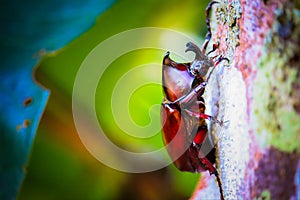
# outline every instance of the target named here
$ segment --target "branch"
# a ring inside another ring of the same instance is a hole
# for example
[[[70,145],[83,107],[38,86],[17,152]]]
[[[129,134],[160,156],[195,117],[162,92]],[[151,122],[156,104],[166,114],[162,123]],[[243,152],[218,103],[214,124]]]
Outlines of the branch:
[[[300,21],[299,3],[283,0],[254,0],[250,1],[244,0],[224,0],[216,4],[212,17],[213,43],[220,44],[216,55],[222,55],[230,60],[230,66],[221,65],[217,67],[208,84],[206,92],[208,103],[211,107],[206,110],[219,119],[230,120],[230,124],[222,130],[212,123],[212,132],[219,141],[218,144],[217,167],[220,172],[225,199],[256,199],[260,198],[283,199],[299,198],[299,185],[296,185],[296,174],[299,167],[300,149],[299,145],[300,137],[300,74],[299,70],[300,62],[298,55],[300,55]],[[205,197],[219,198],[219,194],[210,192],[219,190],[215,189],[215,181],[208,181],[205,174],[191,199],[205,199]]]

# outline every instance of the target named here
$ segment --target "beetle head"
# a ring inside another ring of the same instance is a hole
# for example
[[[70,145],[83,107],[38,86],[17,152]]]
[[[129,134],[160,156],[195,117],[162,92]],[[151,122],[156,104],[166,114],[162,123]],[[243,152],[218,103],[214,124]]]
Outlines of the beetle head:
[[[209,68],[213,66],[213,64],[207,56],[202,52],[198,46],[191,42],[190,42],[186,44],[186,48],[185,52],[191,51],[195,53],[195,58],[190,67],[190,71],[194,76],[203,78],[207,73],[209,69]]]

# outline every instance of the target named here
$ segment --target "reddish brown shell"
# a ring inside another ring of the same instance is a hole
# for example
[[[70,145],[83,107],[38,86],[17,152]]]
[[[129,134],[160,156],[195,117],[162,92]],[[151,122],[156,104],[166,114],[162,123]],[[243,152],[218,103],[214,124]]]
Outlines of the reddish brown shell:
[[[202,78],[200,82],[190,72],[190,63],[176,63],[169,58],[169,53],[167,53],[163,61],[163,88],[165,96],[164,102],[162,103],[161,116],[163,127],[163,140],[168,152],[176,167],[181,171],[198,172],[209,170],[214,171],[208,167],[203,160],[204,159],[206,162],[207,158],[202,158],[198,157],[201,153],[196,146],[200,147],[206,137],[207,131],[207,126],[204,118],[199,119],[188,112],[200,113],[204,113],[205,109],[204,101],[200,94],[198,97],[196,94],[194,99],[183,107],[179,99],[189,93],[195,85],[193,84],[201,84]],[[209,156],[211,158],[208,162],[214,163],[214,156]]]

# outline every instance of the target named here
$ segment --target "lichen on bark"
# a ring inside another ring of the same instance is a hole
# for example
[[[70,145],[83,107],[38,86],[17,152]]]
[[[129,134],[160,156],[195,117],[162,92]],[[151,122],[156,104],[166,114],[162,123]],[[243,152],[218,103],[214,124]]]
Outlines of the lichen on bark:
[[[276,10],[274,25],[266,37],[263,53],[258,64],[258,71],[256,79],[254,83],[254,89],[253,110],[256,117],[256,126],[255,131],[260,139],[257,140],[262,142],[261,146],[266,147],[271,145],[282,151],[291,153],[296,150],[300,154],[300,147],[298,143],[300,140],[300,116],[298,111],[300,94],[297,89],[300,85],[299,66],[300,42],[299,38],[300,32],[300,11],[292,8],[291,3],[287,3]]]

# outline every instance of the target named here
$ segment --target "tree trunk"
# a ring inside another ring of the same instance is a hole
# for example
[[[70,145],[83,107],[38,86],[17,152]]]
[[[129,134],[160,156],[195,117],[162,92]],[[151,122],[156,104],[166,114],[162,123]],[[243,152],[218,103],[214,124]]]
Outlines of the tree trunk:
[[[225,199],[300,199],[300,167],[299,163],[300,153],[300,58],[300,2],[289,0],[223,0],[215,5],[211,15],[212,39],[208,48],[214,43],[218,44],[217,55],[222,55],[230,60],[229,66],[224,62],[217,67],[212,76],[206,89],[207,102],[211,107],[206,110],[224,121],[229,120],[229,126],[222,127],[212,124],[212,133],[218,141],[217,146],[217,168],[220,174]],[[217,199],[221,196],[214,177],[204,173],[194,194],[192,199]]]

